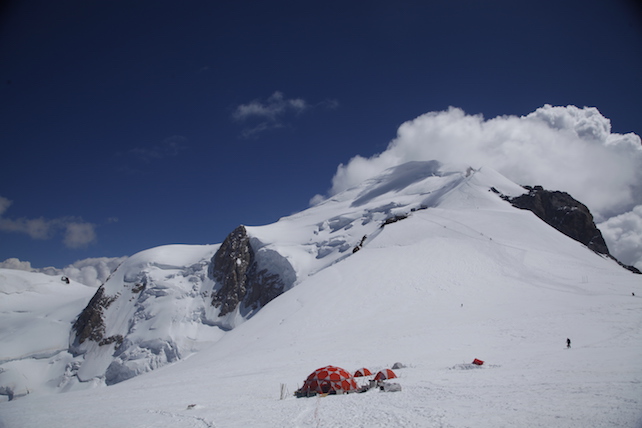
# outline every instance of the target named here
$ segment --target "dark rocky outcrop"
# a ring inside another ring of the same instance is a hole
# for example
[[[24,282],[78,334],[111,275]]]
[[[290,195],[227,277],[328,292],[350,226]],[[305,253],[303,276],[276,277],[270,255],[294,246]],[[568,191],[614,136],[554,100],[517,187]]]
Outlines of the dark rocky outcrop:
[[[211,278],[218,282],[222,286],[212,295],[212,304],[216,307],[220,307],[220,316],[224,315],[234,310],[246,295],[248,284],[247,275],[254,258],[254,254],[251,248],[245,227],[241,225],[228,235],[212,259],[208,273]]]
[[[100,286],[88,304],[78,317],[73,326],[73,330],[76,332],[74,344],[78,345],[89,339],[101,343],[105,338],[105,323],[103,317],[103,312],[118,296],[105,296],[104,287]]]
[[[594,223],[593,217],[588,208],[565,192],[544,190],[541,186],[524,186],[528,193],[509,199],[512,205],[518,208],[530,210],[541,219],[559,231],[585,245],[590,249],[600,254],[609,255],[609,251],[601,233]]]
[[[501,196],[515,207],[532,211],[536,215],[545,222],[559,231],[581,243],[597,253],[607,256],[615,260],[625,268],[635,273],[641,272],[634,267],[625,265],[615,259],[610,253],[600,230],[596,227],[592,215],[587,207],[566,192],[545,190],[542,186],[523,186],[529,192],[516,197]],[[496,189],[490,189],[496,192]]]
[[[257,310],[282,293],[293,279],[283,278],[281,274],[284,270],[287,274],[291,271],[290,276],[294,276],[294,272],[288,262],[274,251],[270,251],[273,258],[270,262],[274,265],[276,260],[285,267],[280,273],[270,269],[257,254],[253,247],[245,227],[241,225],[228,235],[212,259],[208,272],[209,277],[218,283],[213,292],[212,299],[212,305],[220,308],[219,316],[223,316],[233,311],[240,306],[241,314],[245,316],[252,311]],[[266,250],[265,254],[269,254]]]
[[[408,214],[398,214],[391,217],[389,217],[381,224],[380,228],[386,227],[385,226],[408,218]]]
[[[360,243],[356,246],[353,249],[353,253],[355,253],[360,250],[363,246],[367,238],[367,237],[365,234],[360,241]]]

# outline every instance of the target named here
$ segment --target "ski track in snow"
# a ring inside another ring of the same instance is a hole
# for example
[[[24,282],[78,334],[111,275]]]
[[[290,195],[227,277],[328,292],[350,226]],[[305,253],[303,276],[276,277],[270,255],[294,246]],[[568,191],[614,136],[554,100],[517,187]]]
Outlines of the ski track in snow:
[[[150,410],[149,412],[167,417],[170,420],[161,420],[162,427],[168,425],[175,426],[199,428],[216,428],[215,424],[201,417],[188,415],[181,413],[172,412],[161,410]],[[156,426],[155,424],[149,427]]]

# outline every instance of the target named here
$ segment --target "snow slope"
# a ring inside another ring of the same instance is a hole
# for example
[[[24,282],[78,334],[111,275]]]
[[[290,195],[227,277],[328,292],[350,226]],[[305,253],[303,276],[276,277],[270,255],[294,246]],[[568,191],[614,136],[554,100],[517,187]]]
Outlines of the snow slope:
[[[297,273],[295,286],[265,306],[256,315],[209,342],[199,342],[201,350],[154,371],[108,387],[57,394],[40,391],[0,405],[0,427],[68,427],[73,426],[276,427],[405,426],[428,427],[642,427],[642,370],[638,361],[642,353],[642,279],[554,230],[529,212],[516,209],[489,190],[492,186],[504,194],[517,195],[522,189],[490,170],[450,169],[435,163],[414,163],[393,170],[310,209],[267,226],[247,228],[257,245],[286,256]],[[409,366],[397,371],[403,391],[388,394],[375,390],[362,394],[279,400],[280,384],[286,384],[291,394],[315,368],[330,364],[353,371],[365,365],[374,371],[399,361]],[[162,266],[186,266],[206,253],[195,250],[187,261],[170,262],[186,255],[186,248],[161,247],[163,254],[151,256]],[[476,357],[487,363],[473,370],[469,363]],[[573,348],[565,349],[566,337],[572,338]],[[399,220],[381,227],[390,217]]]
[[[73,321],[95,292],[95,288],[72,281],[67,284],[60,276],[54,277],[45,274],[6,269],[0,269],[0,398],[16,397],[27,394],[31,389],[31,385],[42,385],[62,375],[66,366],[73,358],[68,351],[69,332]]]
[[[99,291],[106,304],[101,310],[104,328],[97,340],[79,340],[72,343],[72,352],[77,358],[65,368],[65,381],[57,383],[66,389],[102,384],[114,384],[186,357],[208,343],[218,340],[228,331],[239,325],[256,312],[240,306],[222,317],[220,309],[212,305],[211,298],[222,287],[207,274],[210,258],[220,246],[169,246],[146,250],[126,260],[106,281]],[[473,179],[473,169],[447,167],[436,161],[426,162],[413,162],[388,170],[384,174],[317,206],[269,225],[245,228],[260,268],[278,274],[284,281],[286,291],[312,275],[354,254],[355,250],[368,245],[381,231],[385,223],[405,218],[413,212],[437,205],[449,193]],[[522,188],[489,171],[489,178],[507,194],[524,192]],[[498,198],[488,195],[494,202]]]

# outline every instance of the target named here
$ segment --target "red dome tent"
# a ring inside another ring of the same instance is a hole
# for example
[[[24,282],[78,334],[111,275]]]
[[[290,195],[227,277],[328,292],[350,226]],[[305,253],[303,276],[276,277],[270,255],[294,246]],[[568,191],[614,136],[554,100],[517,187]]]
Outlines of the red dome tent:
[[[374,379],[378,381],[380,381],[388,379],[397,378],[396,374],[390,369],[386,369],[379,371],[376,375]]]
[[[317,393],[321,394],[330,393],[332,394],[357,391],[358,387],[352,375],[344,369],[333,366],[327,366],[318,369],[309,375],[301,388],[298,392],[302,395],[313,395]]]
[[[358,369],[354,374],[354,377],[363,377],[372,375],[372,373],[369,369],[365,368],[360,368],[362,369]]]

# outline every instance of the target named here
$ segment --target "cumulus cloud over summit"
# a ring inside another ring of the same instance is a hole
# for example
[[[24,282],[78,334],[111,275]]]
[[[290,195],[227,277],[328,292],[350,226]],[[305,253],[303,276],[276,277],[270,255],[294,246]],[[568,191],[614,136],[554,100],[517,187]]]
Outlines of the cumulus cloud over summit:
[[[565,191],[588,206],[605,233],[609,246],[616,257],[624,259],[633,258],[637,267],[642,269],[642,260],[630,254],[617,253],[628,247],[617,241],[618,236],[639,236],[640,230],[629,230],[626,226],[636,224],[631,221],[617,221],[619,233],[611,233],[608,229],[617,222],[606,220],[623,215],[627,219],[634,217],[642,205],[642,147],[640,137],[632,133],[625,134],[611,133],[611,121],[593,107],[579,108],[575,106],[559,107],[546,105],[525,116],[502,116],[487,120],[481,115],[470,115],[458,108],[452,107],[445,111],[427,113],[401,125],[396,138],[390,142],[386,150],[369,158],[358,156],[339,166],[332,182],[331,195],[350,188],[390,167],[412,160],[438,160],[445,163],[465,163],[477,168],[485,166],[491,167],[519,184],[541,185],[548,189]]]

